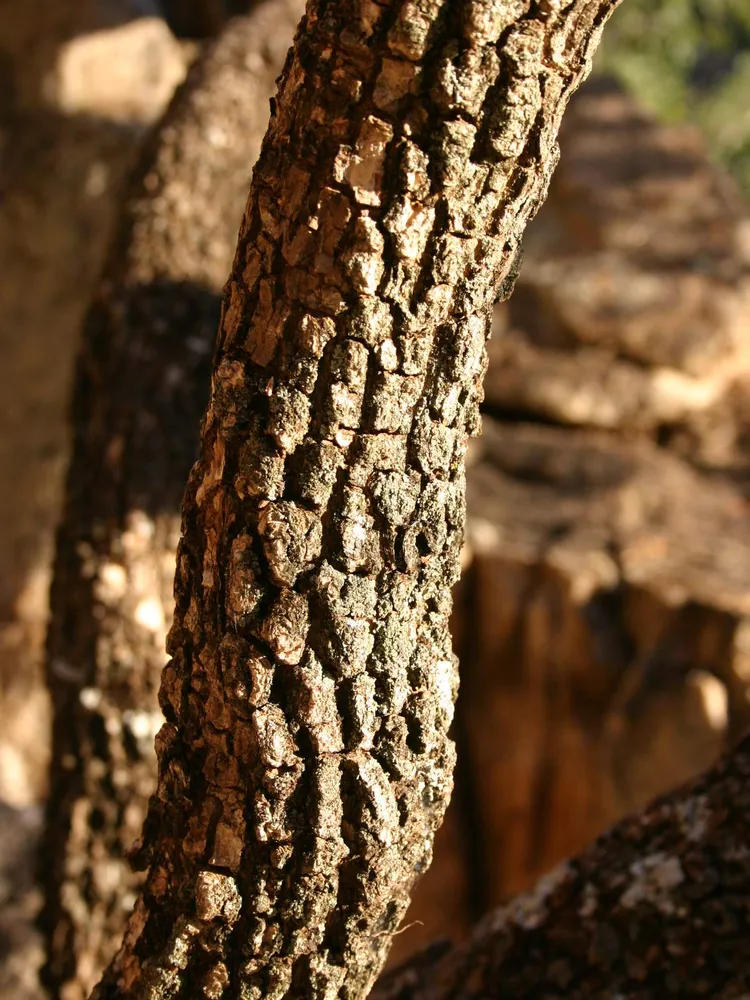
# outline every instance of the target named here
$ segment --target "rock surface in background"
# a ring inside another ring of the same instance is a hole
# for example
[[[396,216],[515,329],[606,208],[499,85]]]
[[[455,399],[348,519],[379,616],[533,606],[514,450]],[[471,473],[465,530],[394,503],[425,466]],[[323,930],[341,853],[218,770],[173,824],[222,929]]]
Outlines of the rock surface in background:
[[[15,113],[44,108],[64,113],[86,113],[98,118],[113,118],[140,123],[157,119],[186,70],[182,49],[162,18],[158,0],[66,0],[60,3],[49,0],[0,0],[0,21],[4,26],[0,39],[0,111]]]
[[[461,828],[472,836],[452,839],[464,857],[462,909],[455,906],[455,856],[436,850],[436,861],[423,880],[407,920],[424,919],[428,928],[433,907],[450,908],[454,937],[467,930],[473,915],[533,885],[537,878],[562,859],[579,851],[618,818],[711,765],[722,750],[750,725],[750,505],[737,485],[705,474],[650,442],[623,441],[602,432],[496,422],[486,418],[483,437],[475,446],[467,478],[467,568],[456,593],[455,630],[462,671],[457,733],[460,765],[456,795],[462,807]],[[418,926],[407,929],[397,947],[403,957],[437,936]]]
[[[140,18],[121,25],[77,36],[62,45],[45,84],[45,93],[64,114],[102,116],[114,121],[129,122],[150,122],[157,118],[185,74],[185,57],[182,49],[161,18],[153,16]]]
[[[738,489],[700,474],[679,459],[647,443],[623,443],[602,435],[536,426],[499,426],[487,421],[478,459],[469,476],[470,519],[467,542],[473,559],[463,584],[464,631],[470,636],[461,707],[470,758],[490,903],[528,887],[547,868],[577,851],[618,817],[710,765],[727,743],[750,723],[747,637],[750,629],[750,508]]]
[[[566,424],[667,434],[683,429],[693,444],[684,448],[695,457],[725,466],[741,461],[744,416],[730,402],[737,384],[750,385],[750,218],[731,180],[713,166],[696,132],[688,127],[661,127],[640,113],[623,91],[604,81],[594,81],[572,104],[561,129],[562,157],[543,210],[527,232],[525,259],[514,297],[499,313],[486,386],[487,404],[497,411],[510,411]]]

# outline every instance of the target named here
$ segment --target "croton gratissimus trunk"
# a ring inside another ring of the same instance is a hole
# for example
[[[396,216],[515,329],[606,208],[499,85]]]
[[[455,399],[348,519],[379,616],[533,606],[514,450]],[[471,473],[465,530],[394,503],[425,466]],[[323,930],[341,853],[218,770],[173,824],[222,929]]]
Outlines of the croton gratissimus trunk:
[[[225,300],[199,459],[187,488],[176,582],[176,613],[160,695],[167,722],[158,736],[159,784],[145,825],[141,857],[150,870],[119,955],[94,993],[101,1000],[361,998],[373,983],[407,905],[412,882],[429,862],[432,840],[449,798],[454,751],[448,737],[457,680],[448,627],[451,586],[457,578],[464,517],[464,457],[468,438],[479,430],[478,408],[492,306],[511,286],[523,228],[542,200],[557,156],[556,133],[568,96],[584,76],[604,22],[618,0],[311,0],[287,62],[252,185]]]

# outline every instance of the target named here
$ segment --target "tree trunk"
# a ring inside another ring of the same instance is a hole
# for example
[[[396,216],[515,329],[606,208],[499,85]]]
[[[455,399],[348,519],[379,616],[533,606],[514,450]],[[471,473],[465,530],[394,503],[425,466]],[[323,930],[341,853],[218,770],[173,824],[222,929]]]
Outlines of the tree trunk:
[[[704,776],[652,804],[642,814],[624,820],[579,857],[558,867],[532,891],[488,915],[476,928],[470,941],[456,948],[434,946],[382,979],[373,994],[373,1000],[441,1000],[482,997],[491,1000],[535,998],[658,1000],[667,997],[709,997],[713,1000],[742,1000],[750,989],[750,953],[747,947],[747,928],[750,922],[750,854],[747,831],[750,820],[750,738],[746,740]]]
[[[130,188],[120,232],[97,297],[89,313],[78,368],[74,405],[75,436],[53,582],[47,652],[48,678],[54,711],[50,792],[42,871],[47,900],[43,916],[48,953],[44,979],[53,996],[73,1000],[87,996],[116,950],[140,880],[130,873],[124,856],[139,833],[157,774],[152,741],[163,720],[157,700],[166,631],[173,608],[172,588],[182,492],[198,448],[198,423],[206,400],[222,284],[229,270],[251,170],[267,123],[267,103],[302,8],[295,0],[272,0],[236,22],[199,62],[146,148]]]
[[[312,2],[286,65],[249,199],[224,306],[200,456],[187,488],[176,582],[177,605],[160,697],[167,720],[157,739],[159,782],[144,828],[140,859],[151,866],[120,951],[93,996],[104,998],[361,998],[373,984],[407,904],[412,883],[429,862],[432,838],[449,798],[454,751],[448,737],[457,680],[447,625],[464,524],[464,457],[468,436],[479,429],[478,407],[492,304],[512,286],[523,228],[543,198],[557,156],[556,133],[567,99],[584,74],[614,0],[439,3]]]

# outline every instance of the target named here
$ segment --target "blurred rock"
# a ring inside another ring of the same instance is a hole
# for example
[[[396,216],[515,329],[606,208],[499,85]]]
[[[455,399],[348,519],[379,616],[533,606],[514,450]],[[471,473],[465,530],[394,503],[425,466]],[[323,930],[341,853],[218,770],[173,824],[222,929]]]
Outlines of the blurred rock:
[[[490,364],[485,381],[486,404],[495,409],[542,417],[559,423],[610,429],[635,429],[653,433],[664,424],[678,423],[701,416],[723,402],[731,388],[731,371],[700,379],[668,366],[648,368],[622,358],[612,349],[585,346],[570,350],[542,347],[520,329],[504,328],[497,321],[489,348]]]
[[[64,3],[54,3],[47,0],[24,0],[23,5],[11,0],[0,0],[0,15],[4,29],[0,37],[0,75],[4,85],[0,90],[0,110],[28,110],[42,107],[69,110],[71,99],[83,102],[87,113],[108,116],[108,107],[128,105],[149,120],[157,116],[171,95],[171,90],[185,70],[179,67],[180,48],[160,16],[160,7],[156,0],[68,0]],[[84,78],[93,89],[85,97],[79,93]]]
[[[480,831],[481,850],[473,862],[481,871],[485,906],[523,889],[563,857],[576,852],[621,815],[710,765],[727,743],[750,723],[750,508],[737,487],[698,473],[683,461],[647,443],[624,443],[608,435],[530,425],[500,425],[488,420],[468,476],[468,547],[471,563],[458,589],[456,616],[460,622],[462,748],[473,785],[474,827]]]
[[[186,73],[185,57],[182,49],[163,20],[155,17],[134,20],[114,28],[100,30],[75,37],[61,46],[56,61],[45,82],[45,96],[65,114],[85,114],[104,117],[116,121],[149,123],[158,117]]]
[[[732,182],[712,162],[696,131],[689,127],[661,127],[638,111],[632,100],[608,81],[593,81],[572,103],[561,130],[562,157],[545,207],[526,234],[524,263],[515,295],[499,312],[491,348],[486,400],[491,408],[576,425],[657,432],[691,427],[693,453],[699,458],[702,439],[717,458],[722,444],[726,454],[741,432],[735,427],[721,443],[703,427],[717,408],[724,408],[738,380],[750,376],[750,259],[749,246],[750,216]],[[725,426],[739,421],[727,411],[719,419]]]
[[[485,419],[483,438],[472,443],[467,480],[468,517],[464,575],[456,590],[453,623],[454,644],[462,665],[455,735],[460,758],[449,828],[437,839],[434,864],[420,883],[395,952],[399,959],[441,935],[463,936],[479,912],[532,885],[539,876],[562,859],[579,851],[622,815],[711,765],[722,750],[750,725],[750,507],[740,488],[727,478],[706,474],[654,443],[596,431]]]

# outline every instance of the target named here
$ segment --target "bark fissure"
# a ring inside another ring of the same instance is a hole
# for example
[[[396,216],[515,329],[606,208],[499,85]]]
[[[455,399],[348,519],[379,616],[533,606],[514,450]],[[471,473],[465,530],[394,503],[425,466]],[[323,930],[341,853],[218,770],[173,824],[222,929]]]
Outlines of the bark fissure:
[[[458,680],[448,627],[451,585],[457,580],[465,511],[464,458],[468,437],[477,432],[490,317],[497,294],[509,291],[523,228],[540,203],[557,157],[556,132],[565,102],[585,74],[598,34],[595,22],[616,7],[616,0],[472,2],[336,0],[310,6],[283,75],[254,179],[224,304],[200,455],[187,487],[176,581],[177,605],[160,697],[168,721],[158,736],[159,784],[146,822],[143,854],[151,866],[120,954],[95,994],[99,997],[259,999],[361,997],[373,983],[407,905],[412,883],[429,863],[432,839],[449,799],[454,753],[448,734]]]

